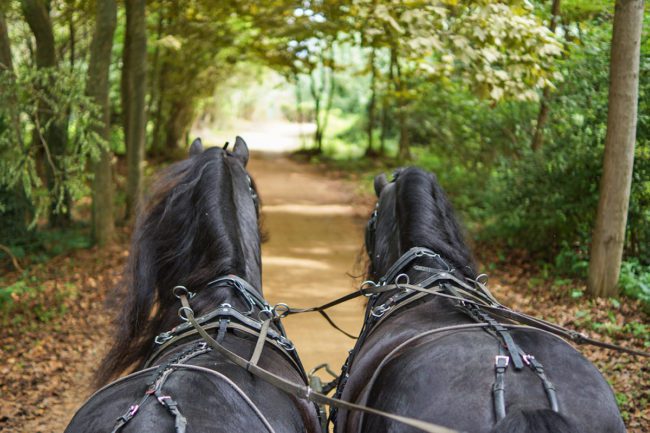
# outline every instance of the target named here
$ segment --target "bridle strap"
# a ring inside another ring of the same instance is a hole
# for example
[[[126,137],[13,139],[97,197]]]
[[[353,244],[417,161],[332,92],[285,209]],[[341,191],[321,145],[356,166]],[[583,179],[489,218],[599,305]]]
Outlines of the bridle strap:
[[[214,350],[235,364],[245,369],[252,374],[287,393],[301,399],[305,399],[318,404],[323,404],[349,410],[354,410],[385,417],[419,429],[429,433],[458,433],[454,430],[423,421],[386,412],[334,398],[325,395],[314,391],[311,387],[295,383],[264,369],[224,347],[211,337],[195,319],[186,294],[180,294],[180,300],[184,309],[185,317],[195,328],[207,344]]]

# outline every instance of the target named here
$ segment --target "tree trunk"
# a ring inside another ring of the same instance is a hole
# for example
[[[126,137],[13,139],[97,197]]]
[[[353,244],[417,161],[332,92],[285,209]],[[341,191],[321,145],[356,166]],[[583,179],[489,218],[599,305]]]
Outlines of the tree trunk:
[[[625,232],[632,176],[637,118],[640,51],[640,43],[644,6],[644,0],[616,0],[611,53],[608,119],[599,202],[591,249],[588,283],[588,292],[594,296],[612,296],[616,295],[625,238]]]
[[[39,69],[56,68],[57,64],[53,28],[48,9],[43,0],[22,0],[22,6],[23,14],[35,38],[36,44],[36,64]],[[44,135],[44,141],[37,132],[34,140],[42,142],[40,144],[48,147],[55,165],[46,164],[47,169],[46,173],[48,188],[52,191],[55,187],[57,181],[65,183],[66,174],[59,169],[55,163],[65,155],[67,138],[67,126],[59,121],[52,121],[52,111],[45,100],[41,100],[37,111],[38,125],[49,125]],[[65,188],[64,209],[60,213],[54,203],[50,210],[49,221],[51,226],[58,227],[68,224],[71,219],[70,209],[71,205],[70,193]],[[42,90],[47,95],[50,91],[46,88]]]
[[[334,50],[333,45],[330,50],[331,54],[331,61],[328,84],[327,85],[327,95],[326,104],[323,117],[319,139],[318,147],[319,153],[322,153],[322,144],[325,132],[327,128],[333,102],[333,98],[336,86],[336,83],[334,75]]]
[[[402,161],[411,160],[409,132],[406,117],[406,110],[407,106],[406,95],[407,90],[405,81],[402,75],[400,64],[396,52],[395,54],[395,60],[396,74],[398,93],[398,119],[400,124],[399,129],[400,130],[399,141],[398,160]]]
[[[153,54],[150,69],[149,99],[146,111],[148,120],[153,118],[153,131],[151,135],[151,140],[148,147],[149,151],[149,155],[154,157],[160,154],[160,144],[156,135],[160,133],[160,126],[157,122],[159,118],[160,109],[164,84],[162,83],[163,67],[162,68],[163,61],[159,44],[156,44]],[[163,32],[165,27],[165,12],[164,8],[165,4],[161,1],[161,6],[157,12],[158,18],[156,33],[156,40],[161,40],[163,36]]]
[[[366,156],[372,156],[374,152],[373,147],[373,134],[375,123],[376,99],[376,82],[377,70],[375,61],[376,55],[376,48],[373,46],[369,61],[371,73],[371,86],[370,84],[371,96],[368,105],[367,111],[368,111],[367,140],[367,147],[365,153]]]
[[[165,133],[165,144],[160,156],[166,159],[174,155],[186,133],[188,132],[188,125],[191,125],[194,115],[194,100],[190,98],[185,98],[182,100],[170,101],[170,114],[167,118]]]
[[[18,181],[17,185],[11,188],[0,187],[0,198],[4,203],[4,209],[0,210],[0,219],[2,223],[0,227],[0,238],[11,239],[10,244],[18,244],[26,240],[29,235],[29,215],[31,211],[31,205],[25,195],[22,182]],[[10,107],[9,119],[0,118],[0,130],[7,128],[11,131],[10,138],[11,145],[24,148],[17,97],[15,87],[11,86],[10,93],[3,95],[6,99],[4,103]],[[0,6],[0,74],[9,74],[9,79],[15,81],[10,41],[3,9]]]
[[[388,91],[390,90],[387,85],[387,90],[386,94],[382,97],[382,117],[381,121],[380,144],[380,155],[386,155],[386,150],[385,146],[388,133],[389,113],[389,102]],[[388,70],[389,79],[388,82],[393,85],[394,81],[395,55],[394,49],[391,48],[390,53],[390,62]]]
[[[316,86],[316,81],[314,75],[314,71],[310,71],[310,86],[311,94],[314,100],[314,115],[316,127],[314,138],[314,142],[316,146],[316,150],[319,154],[321,151],[322,141],[321,120],[320,111],[320,106],[322,94],[322,89],[318,90]]]
[[[86,88],[86,92],[101,109],[102,123],[97,132],[108,142],[110,138],[109,75],[113,37],[117,22],[117,6],[115,0],[97,0],[96,10],[95,31],[91,45]],[[93,240],[101,246],[111,241],[114,233],[114,220],[113,185],[111,167],[112,153],[110,149],[101,149],[100,158],[92,167],[94,175],[93,184],[92,228]]]
[[[12,80],[15,78],[14,73],[11,49],[11,44],[8,33],[8,30],[3,10],[0,7],[0,73],[5,72],[11,74]],[[19,110],[15,92],[12,90],[11,95],[6,95],[9,104],[14,107],[11,111],[12,112],[11,125],[16,143],[22,147],[24,146],[22,138]]]
[[[142,194],[142,171],[144,160],[146,119],[145,108],[147,52],[146,37],[146,0],[126,0],[126,27],[122,79],[122,104],[124,111],[125,142],[127,155],[127,167],[126,216],[127,220],[133,220]]]
[[[0,71],[8,71],[13,73],[13,66],[10,40],[8,34],[8,30],[3,10],[0,7]]]
[[[545,87],[543,93],[540,104],[540,108],[531,145],[532,150],[536,152],[542,147],[544,136],[544,128],[548,118],[550,108],[549,105],[550,94],[551,94],[550,88]],[[549,25],[549,30],[554,34],[560,17],[560,8],[561,0],[553,0],[551,10],[551,21]]]
[[[74,10],[72,7],[69,12],[69,19],[68,23],[69,31],[69,46],[70,52],[69,54],[70,70],[74,71],[75,62],[76,58],[76,35],[74,19]]]
[[[160,157],[164,152],[165,143],[164,128],[164,109],[167,104],[166,91],[166,71],[164,70],[165,62],[161,62],[161,70],[158,78],[157,89],[156,107],[153,117],[153,127],[152,138],[151,155],[154,157]]]

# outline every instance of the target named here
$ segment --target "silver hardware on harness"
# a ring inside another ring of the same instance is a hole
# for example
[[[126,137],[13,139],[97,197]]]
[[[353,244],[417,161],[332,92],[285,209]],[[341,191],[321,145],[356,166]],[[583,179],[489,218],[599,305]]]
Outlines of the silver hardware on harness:
[[[380,318],[391,308],[383,304],[376,307],[371,310],[371,315],[376,318]]]
[[[168,331],[160,334],[156,336],[154,340],[156,344],[161,345],[173,338],[173,331]]]
[[[179,308],[178,313],[178,315],[181,319],[182,320],[186,322],[189,320],[189,314],[192,314],[193,316],[193,311],[191,308],[183,306],[184,307]],[[185,313],[185,314],[182,313],[186,312]]]

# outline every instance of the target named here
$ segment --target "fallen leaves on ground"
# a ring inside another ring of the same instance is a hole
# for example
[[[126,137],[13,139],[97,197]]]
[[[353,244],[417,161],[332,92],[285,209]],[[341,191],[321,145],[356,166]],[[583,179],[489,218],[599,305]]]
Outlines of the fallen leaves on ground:
[[[106,294],[116,287],[127,255],[126,234],[120,243],[101,249],[80,250],[53,259],[35,271],[39,280],[43,282],[43,289],[37,299],[29,298],[22,322],[15,324],[7,317],[0,340],[2,364],[0,368],[0,394],[4,397],[0,409],[0,431],[45,433],[62,431],[78,407],[92,391],[92,377],[110,340],[110,322],[114,312],[106,304]],[[582,297],[574,299],[570,296],[571,291],[585,289],[572,283],[556,286],[551,283],[535,283],[534,272],[522,264],[501,266],[492,272],[489,286],[501,301],[513,308],[583,332],[596,339],[646,350],[648,343],[647,317],[640,303],[626,299],[615,301],[605,299],[589,300]],[[650,370],[647,360],[612,351],[586,346],[579,348],[601,370],[616,392],[629,433],[650,432]],[[50,317],[32,309],[50,303],[60,309],[60,313]],[[61,289],[69,290],[62,299]]]
[[[24,293],[15,297],[16,307],[11,310],[11,316],[3,318],[3,331],[0,337],[0,349],[3,362],[0,366],[0,393],[3,397],[3,403],[0,407],[0,431],[39,433],[61,432],[84,399],[92,392],[93,375],[110,340],[110,321],[114,314],[108,310],[105,301],[107,292],[115,288],[121,275],[127,253],[126,241],[106,247],[81,250],[55,258],[31,271],[30,277],[41,283],[37,293]],[[57,314],[48,314],[48,309],[54,310]]]

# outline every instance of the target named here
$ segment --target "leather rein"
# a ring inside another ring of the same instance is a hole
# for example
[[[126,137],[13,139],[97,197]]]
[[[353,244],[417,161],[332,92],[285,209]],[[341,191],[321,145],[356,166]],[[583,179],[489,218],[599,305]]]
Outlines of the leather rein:
[[[318,307],[307,309],[289,310],[288,314],[296,312],[316,311],[328,318],[323,311],[348,300],[363,295],[370,298],[366,310],[366,317],[356,345],[343,366],[341,375],[338,380],[336,397],[340,397],[347,381],[348,373],[355,356],[368,338],[387,318],[417,301],[429,296],[441,297],[452,301],[460,311],[478,323],[453,325],[427,330],[414,336],[403,342],[383,358],[371,378],[364,386],[364,390],[370,389],[384,366],[406,347],[421,339],[445,332],[481,329],[488,332],[501,342],[498,353],[495,357],[495,381],[493,387],[495,417],[498,422],[506,416],[504,374],[511,360],[516,370],[528,367],[539,377],[552,410],[557,412],[559,407],[555,388],[546,375],[542,364],[531,355],[524,352],[515,342],[509,331],[516,329],[536,330],[579,344],[587,344],[640,356],[649,357],[649,353],[595,340],[575,331],[513,310],[499,303],[481,280],[482,275],[473,280],[461,280],[440,256],[427,248],[414,247],[398,259],[378,282],[367,281],[362,284],[360,290]],[[434,268],[416,265],[411,268],[428,276],[416,284],[411,284],[408,275],[403,272],[409,264],[422,256],[435,260]],[[381,295],[393,292],[391,296],[380,304]],[[337,414],[334,410],[329,419],[335,423]],[[371,232],[374,217],[374,213],[368,227]],[[506,320],[506,324],[498,321],[494,317]]]
[[[378,295],[397,290],[403,291],[402,296],[398,296],[387,305],[382,304],[371,309],[370,314],[380,318],[393,313],[401,308],[394,301],[404,301],[417,294],[431,295],[461,302],[467,305],[476,305],[504,319],[510,320],[548,332],[579,345],[589,345],[617,351],[637,356],[650,357],[650,353],[640,350],[604,342],[591,338],[580,332],[566,328],[548,321],[513,310],[499,303],[487,288],[484,283],[480,282],[481,274],[476,280],[464,281],[454,275],[448,270],[439,270],[428,279],[415,285],[408,282],[389,282],[397,277],[401,269],[409,262],[426,254],[438,256],[427,248],[415,247],[404,254],[378,282],[364,281],[358,290],[318,306],[306,308],[293,308],[280,303],[275,307],[279,312],[281,318],[294,314],[316,312],[324,316],[331,323],[335,322],[327,315],[326,310],[361,296],[376,299]],[[430,288],[436,285],[447,287],[452,286],[456,288],[456,294],[445,293],[440,287]],[[334,324],[335,328],[351,338],[357,339]]]
[[[150,366],[172,346],[198,334],[202,340],[177,354],[160,366],[143,371],[152,372],[145,395],[118,418],[111,433],[117,433],[137,414],[144,403],[152,396],[174,417],[176,433],[186,432],[187,421],[178,408],[178,403],[168,395],[163,395],[161,388],[164,382],[174,370],[182,369],[209,372],[213,371],[185,363],[194,357],[213,350],[248,372],[290,395],[321,405],[325,405],[368,413],[389,418],[429,433],[459,433],[454,430],[419,420],[382,411],[330,397],[313,389],[308,384],[307,377],[293,345],[288,339],[279,320],[289,314],[290,309],[285,303],[272,307],[244,280],[232,274],[218,279],[208,285],[225,282],[233,285],[249,303],[251,309],[245,313],[239,312],[228,304],[223,304],[216,309],[200,317],[196,317],[190,303],[194,294],[183,286],[173,287],[173,295],[182,302],[177,314],[184,322],[171,330],[160,334],[155,339],[156,350],[144,365]],[[296,383],[260,367],[258,363],[264,348],[268,344],[279,349],[297,368],[303,379],[303,383]],[[247,359],[230,350],[223,345],[224,327],[244,332],[257,338],[252,356]],[[274,432],[268,422],[255,407],[255,412],[269,431]],[[219,328],[216,340],[207,332]],[[259,311],[256,319],[252,314],[255,306]],[[276,332],[270,325],[275,325],[281,332]],[[218,376],[224,376],[217,372],[213,372]],[[238,390],[236,384],[230,384]],[[251,405],[250,399],[245,398]]]
[[[227,275],[208,283],[206,287],[230,287],[242,298],[249,307],[248,311],[239,311],[227,303],[223,303],[216,309],[202,316],[196,318],[187,300],[192,298],[196,295],[183,286],[175,286],[171,291],[176,298],[185,300],[178,312],[179,316],[184,322],[170,330],[155,337],[153,353],[144,364],[144,371],[153,371],[147,383],[147,389],[139,402],[132,404],[126,412],[117,419],[111,433],[117,433],[136,416],[143,404],[152,396],[174,417],[176,433],[185,433],[188,422],[171,396],[162,394],[162,385],[174,371],[182,369],[204,372],[218,377],[232,387],[257,416],[268,431],[275,432],[261,412],[235,383],[217,371],[186,363],[195,357],[213,350],[206,341],[193,342],[202,331],[217,329],[217,340],[221,343],[228,331],[236,332],[255,339],[256,343],[251,362],[256,363],[259,359],[264,345],[268,344],[279,351],[291,364],[306,384],[307,376],[292,342],[288,339],[279,319],[271,307],[247,281],[235,275]],[[173,351],[189,345],[186,349],[177,351],[163,363],[156,365],[156,361]],[[200,326],[200,331],[194,326]],[[188,320],[191,315],[192,323]]]
[[[499,303],[479,279],[468,282],[459,279],[448,269],[430,269],[431,276],[416,285],[402,277],[401,270],[415,259],[423,256],[440,257],[429,249],[416,247],[410,250],[396,261],[388,272],[377,282],[365,281],[358,290],[321,305],[307,308],[294,308],[281,303],[271,307],[244,279],[231,275],[222,277],[209,284],[228,283],[238,290],[252,308],[244,314],[225,304],[202,316],[196,318],[190,302],[194,294],[183,286],[176,286],[172,291],[182,304],[177,313],[184,323],[156,337],[154,352],[145,365],[150,365],[171,346],[198,334],[203,341],[179,355],[192,357],[211,349],[255,376],[293,396],[322,405],[385,417],[430,433],[452,433],[456,431],[432,423],[379,410],[328,396],[310,387],[302,364],[280,324],[280,319],[295,314],[314,312],[321,314],[332,326],[351,338],[356,338],[338,327],[325,310],[362,296],[370,298],[365,322],[361,334],[363,338],[382,321],[410,303],[429,295],[454,300],[466,308],[478,307],[498,317],[521,324],[498,324],[504,329],[536,329],[571,341],[578,345],[587,344],[649,358],[650,353],[594,340],[578,332],[510,309]],[[258,362],[266,344],[270,344],[284,354],[300,373],[304,383],[296,383],[275,374],[259,366]],[[221,342],[227,329],[237,330],[257,338],[252,356],[247,359],[228,349]],[[416,339],[441,332],[465,329],[486,329],[495,325],[488,323],[476,323],[451,326],[430,330],[403,343],[400,348]],[[156,397],[175,416],[177,433],[185,432],[184,425],[174,413],[178,406],[168,396]],[[120,418],[113,432],[118,432],[137,412],[142,403],[134,405]],[[154,378],[165,377],[166,371],[184,365],[176,357],[157,369]],[[510,346],[513,363],[516,357],[533,366],[535,359]],[[507,365],[504,355],[496,355],[497,382]],[[374,305],[381,295],[393,291],[398,292],[381,305]],[[217,340],[207,332],[218,328]],[[340,396],[344,384],[339,382],[336,396]],[[150,386],[145,396],[157,393]],[[259,310],[256,318],[251,316],[256,306]],[[275,331],[270,324],[275,325],[280,331]]]

